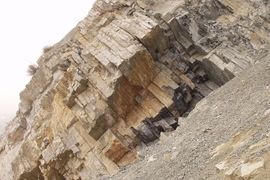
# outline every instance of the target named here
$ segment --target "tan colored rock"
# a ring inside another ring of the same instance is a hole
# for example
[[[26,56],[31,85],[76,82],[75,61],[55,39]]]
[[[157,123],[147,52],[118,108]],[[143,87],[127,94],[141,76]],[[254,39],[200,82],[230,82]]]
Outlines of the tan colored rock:
[[[253,175],[257,173],[259,173],[258,170],[258,169],[263,167],[264,166],[264,162],[262,161],[258,161],[260,162],[252,163],[242,164],[241,167],[241,175],[244,179],[248,179]]]
[[[161,131],[173,131],[178,125],[175,120],[181,115],[187,115],[201,99],[220,86],[255,64],[257,58],[266,56],[269,43],[269,27],[267,19],[267,8],[258,2],[262,10],[258,12],[254,9],[251,1],[241,0],[236,2],[229,0],[212,1],[208,0],[203,3],[176,1],[146,1],[98,0],[93,6],[87,17],[83,20],[47,53],[41,56],[38,61],[39,68],[29,83],[20,95],[21,101],[17,115],[7,127],[0,144],[0,164],[1,170],[0,179],[20,179],[32,177],[48,179],[101,179],[113,175],[119,171],[121,167],[136,161],[137,157],[136,146],[164,137]],[[241,171],[243,177],[252,174],[261,168],[262,164],[238,164],[230,169],[226,169],[226,165],[218,163],[217,168],[233,174]],[[155,161],[154,155],[148,162]],[[172,161],[166,156],[165,161]],[[265,115],[270,114],[265,109]],[[207,108],[201,105],[201,109]]]
[[[139,0],[137,2],[137,3],[140,8],[145,9],[146,8],[146,4],[143,2]]]

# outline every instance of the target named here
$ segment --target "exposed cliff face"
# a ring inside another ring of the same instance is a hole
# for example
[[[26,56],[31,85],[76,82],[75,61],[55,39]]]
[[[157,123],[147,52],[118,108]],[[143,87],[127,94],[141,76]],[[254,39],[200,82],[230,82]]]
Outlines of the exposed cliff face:
[[[160,132],[171,131],[177,128],[178,124],[177,118],[188,114],[201,99],[220,86],[224,84],[244,70],[255,64],[257,60],[266,55],[269,41],[269,8],[268,1],[247,1],[243,0],[233,1],[228,0],[210,1],[168,1],[98,0],[93,7],[88,16],[48,52],[42,55],[38,61],[39,68],[26,88],[20,95],[21,101],[19,110],[14,120],[9,124],[1,141],[0,150],[0,165],[2,170],[1,179],[99,179],[117,173],[121,167],[136,160],[137,156],[135,147],[139,144],[150,142],[160,137]],[[260,11],[256,10],[253,6],[258,6]]]
[[[137,163],[130,164],[115,175],[107,180],[117,180],[121,179],[128,180],[168,179],[177,180],[182,179],[186,180],[190,179],[199,180],[203,179],[210,180],[224,180],[269,179],[270,175],[269,172],[270,166],[269,162],[270,154],[269,134],[270,116],[270,101],[269,97],[270,89],[270,65],[269,61],[270,55],[260,59],[260,62],[245,71],[206,97],[197,104],[195,109],[185,118],[179,118],[179,122],[180,126],[174,132],[161,134],[160,141],[149,146],[138,149],[139,159]]]

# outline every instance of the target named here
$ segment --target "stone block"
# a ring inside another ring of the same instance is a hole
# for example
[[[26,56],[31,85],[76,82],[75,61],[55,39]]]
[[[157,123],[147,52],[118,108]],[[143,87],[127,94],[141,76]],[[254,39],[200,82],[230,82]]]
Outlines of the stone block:
[[[97,151],[93,151],[94,155],[98,158],[100,162],[105,168],[109,175],[111,176],[115,174],[120,170],[118,166],[106,156],[102,153],[98,153]]]
[[[154,123],[155,126],[159,128],[157,129],[161,129],[165,132],[170,132],[174,130],[167,122],[167,120],[166,122],[163,118],[162,120],[155,122]]]
[[[162,103],[167,107],[169,107],[173,104],[172,97],[173,96],[171,96],[164,91],[154,84],[153,83],[149,85],[147,89]]]
[[[255,163],[250,163],[242,164],[241,167],[241,176],[245,179],[249,179],[251,176],[259,173],[258,170],[259,169],[264,167],[264,161],[260,161]]]
[[[126,147],[119,139],[116,138],[112,140],[102,151],[104,154],[106,156],[115,163],[117,163],[129,150],[130,149]]]
[[[107,131],[109,127],[107,123],[105,117],[104,119],[104,115],[100,116],[96,121],[95,124],[91,130],[90,129],[89,135],[96,140],[98,140],[104,133],[105,132]]]
[[[164,104],[161,103],[163,102],[160,102],[157,98],[153,97],[150,95],[149,94],[141,104],[141,106],[144,110],[146,112],[149,114],[147,117],[151,116],[152,117],[156,117],[161,109],[164,108]]]
[[[95,179],[97,179],[100,175],[104,175],[108,174],[108,172],[106,168],[101,162],[98,158],[93,152],[89,152],[85,158],[87,160],[84,162],[85,168],[87,173],[86,174],[92,178]]]
[[[82,138],[83,139],[82,142],[86,142],[90,148],[90,151],[96,144],[96,140],[92,138],[91,137],[88,133],[88,132],[84,126],[83,126],[81,122],[77,121],[79,122],[77,122],[71,127],[74,127],[78,133]]]
[[[169,77],[162,72],[160,72],[153,81],[159,88],[163,89],[165,87],[170,87],[174,90],[178,88],[179,86]]]
[[[46,163],[49,163],[54,157],[55,156],[52,148],[50,147],[52,146],[48,146],[47,148],[42,151],[42,156]]]
[[[137,159],[138,158],[137,155],[136,151],[130,151],[126,153],[117,163],[117,164],[119,167],[123,167],[129,164],[134,163]]]
[[[196,88],[195,87],[195,85],[186,75],[182,74],[181,76],[180,74],[180,78],[192,89]]]

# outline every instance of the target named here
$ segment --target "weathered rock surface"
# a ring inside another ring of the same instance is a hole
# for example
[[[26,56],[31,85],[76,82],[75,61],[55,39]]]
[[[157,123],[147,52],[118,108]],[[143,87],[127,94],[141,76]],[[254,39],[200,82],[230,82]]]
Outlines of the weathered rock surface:
[[[48,52],[42,55],[38,60],[39,68],[25,89],[20,95],[21,101],[17,115],[7,127],[0,144],[0,166],[1,170],[0,179],[102,179],[115,174],[124,166],[135,161],[141,156],[137,154],[136,146],[146,144],[174,130],[179,126],[177,119],[182,116],[186,117],[200,100],[209,95],[211,92],[263,59],[268,55],[270,32],[269,1],[227,0],[184,1],[164,0],[155,1],[147,0],[97,0],[86,18],[82,21]],[[251,173],[256,173],[268,166],[266,161],[257,159],[257,161],[245,161],[237,166],[237,177],[249,178]],[[227,171],[228,161],[216,165],[216,169]],[[167,162],[174,162],[168,153],[162,158]],[[225,148],[217,148],[216,152],[226,152]],[[212,127],[203,131],[211,131]],[[156,158],[152,157],[151,162]]]
[[[124,180],[151,179],[168,179],[172,180],[187,179],[225,180],[260,179],[269,179],[270,175],[269,173],[270,167],[269,160],[270,156],[269,134],[270,118],[270,101],[269,97],[270,89],[270,55],[268,55],[257,64],[244,72],[199,102],[187,118],[179,118],[179,122],[180,126],[172,133],[163,135],[162,139],[158,142],[146,147],[138,148],[140,156],[140,160],[136,163],[123,168],[118,174],[109,179],[114,180],[122,179]]]

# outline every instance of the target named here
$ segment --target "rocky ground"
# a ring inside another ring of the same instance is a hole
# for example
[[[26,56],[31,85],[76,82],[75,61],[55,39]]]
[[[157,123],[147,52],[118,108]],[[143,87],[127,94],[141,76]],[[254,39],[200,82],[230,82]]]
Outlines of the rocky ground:
[[[149,180],[166,179],[174,180],[187,179],[208,179],[270,179],[270,138],[270,62],[270,55],[260,62],[212,93],[200,102],[187,118],[179,118],[180,125],[175,132],[169,134],[163,134],[160,141],[144,147],[139,150],[139,161],[122,169],[117,175],[107,179],[114,180],[130,180],[145,179]]]

